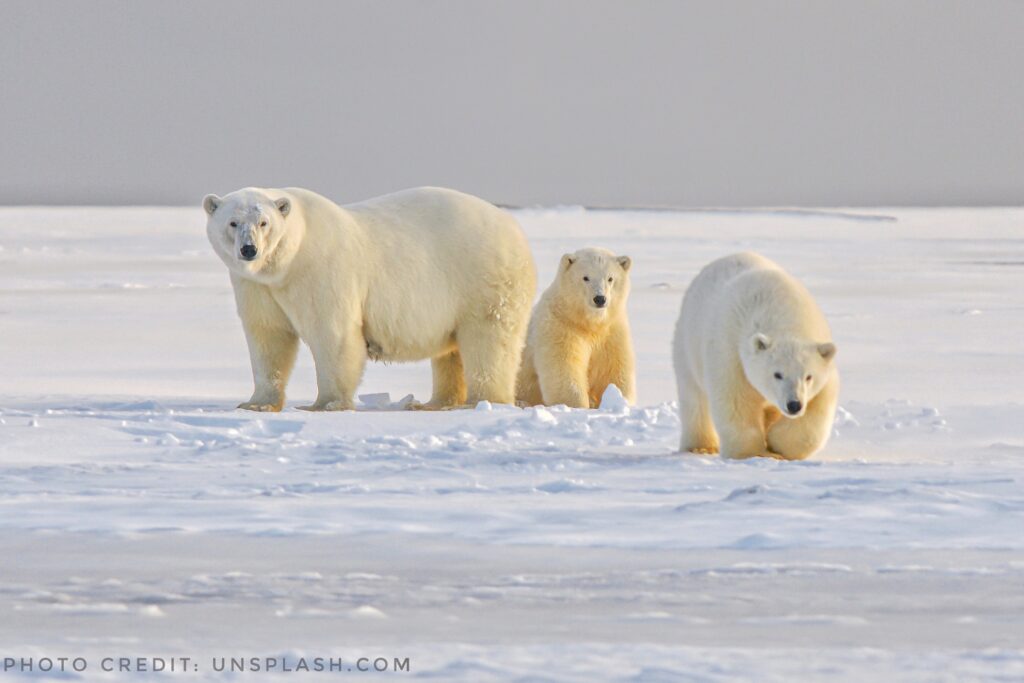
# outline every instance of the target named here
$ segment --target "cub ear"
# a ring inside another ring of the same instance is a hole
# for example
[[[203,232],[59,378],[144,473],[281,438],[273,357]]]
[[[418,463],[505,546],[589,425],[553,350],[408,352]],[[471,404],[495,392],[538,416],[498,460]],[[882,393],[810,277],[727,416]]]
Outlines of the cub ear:
[[[208,194],[203,200],[202,206],[208,215],[212,215],[220,205],[222,202],[221,198],[214,194]]]
[[[834,343],[828,342],[830,343],[823,343],[818,345],[818,351],[822,357],[827,361],[831,360],[835,356],[837,349]]]
[[[767,336],[761,333],[755,333],[751,338],[751,345],[755,352],[759,352],[767,350],[771,345],[771,339]]]
[[[282,215],[282,216],[287,217],[290,212],[291,208],[291,201],[287,198],[282,198],[275,201],[276,206]]]
[[[572,255],[568,254],[564,254],[561,258],[560,264],[560,268],[562,271],[566,271],[575,263],[576,259]]]
[[[616,258],[618,262],[624,271],[629,271],[632,262],[630,256],[620,256]]]

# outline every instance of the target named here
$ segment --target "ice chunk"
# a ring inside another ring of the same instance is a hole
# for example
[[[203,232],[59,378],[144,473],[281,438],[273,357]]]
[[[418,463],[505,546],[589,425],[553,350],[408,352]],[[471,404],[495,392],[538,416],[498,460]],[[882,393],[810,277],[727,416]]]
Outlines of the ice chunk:
[[[538,423],[542,424],[557,425],[559,420],[554,416],[550,410],[542,406],[536,406],[534,409],[533,420]]]
[[[381,409],[390,407],[391,402],[389,393],[386,392],[382,393],[364,394],[357,396],[362,404],[367,407],[377,409]]]
[[[620,413],[628,413],[629,406],[620,389],[614,384],[609,384],[602,396],[600,404],[600,408],[603,412]]]
[[[397,401],[392,407],[399,409],[405,409],[413,403],[415,402],[415,398],[413,394],[408,394]]]

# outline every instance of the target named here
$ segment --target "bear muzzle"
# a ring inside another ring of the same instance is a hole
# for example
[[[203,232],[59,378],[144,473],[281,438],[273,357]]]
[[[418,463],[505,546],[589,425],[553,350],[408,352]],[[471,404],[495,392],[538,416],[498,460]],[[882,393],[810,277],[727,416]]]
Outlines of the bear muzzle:
[[[251,261],[255,259],[257,255],[257,249],[255,245],[251,244],[244,244],[240,249],[240,255],[242,259],[247,261]]]

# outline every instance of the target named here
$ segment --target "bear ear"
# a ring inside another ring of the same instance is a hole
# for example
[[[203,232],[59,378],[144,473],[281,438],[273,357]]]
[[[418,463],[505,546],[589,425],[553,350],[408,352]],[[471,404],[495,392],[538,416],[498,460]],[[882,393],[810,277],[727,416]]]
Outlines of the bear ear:
[[[632,262],[630,256],[617,256],[617,261],[624,271],[629,271]]]
[[[823,343],[818,345],[818,351],[824,360],[829,361],[835,356],[837,349],[834,343],[828,342],[830,343]]]
[[[203,200],[203,207],[208,215],[212,215],[220,205],[222,202],[221,198],[214,194],[208,194]]]
[[[568,254],[564,254],[561,258],[560,267],[562,271],[566,271],[575,263],[576,259],[572,255]]]
[[[290,212],[291,208],[291,201],[287,198],[281,198],[275,201],[275,205],[282,215],[282,216],[287,217]]]
[[[751,338],[751,345],[755,352],[759,352],[767,350],[771,345],[771,339],[767,336],[761,333],[755,333]]]

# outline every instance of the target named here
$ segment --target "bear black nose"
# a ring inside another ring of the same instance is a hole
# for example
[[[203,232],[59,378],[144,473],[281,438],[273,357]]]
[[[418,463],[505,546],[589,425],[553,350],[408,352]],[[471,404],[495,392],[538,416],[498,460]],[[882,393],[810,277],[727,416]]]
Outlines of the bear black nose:
[[[250,244],[246,244],[241,247],[240,252],[242,257],[247,260],[251,260],[255,258],[257,253],[257,250],[255,246]]]
[[[791,415],[795,415],[799,413],[802,407],[802,403],[799,401],[789,401],[786,405],[787,410]]]
[[[602,295],[598,295],[593,298],[594,304],[598,307],[604,307],[607,301],[606,297]]]

